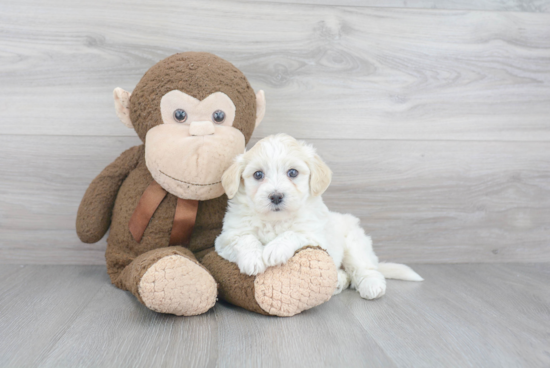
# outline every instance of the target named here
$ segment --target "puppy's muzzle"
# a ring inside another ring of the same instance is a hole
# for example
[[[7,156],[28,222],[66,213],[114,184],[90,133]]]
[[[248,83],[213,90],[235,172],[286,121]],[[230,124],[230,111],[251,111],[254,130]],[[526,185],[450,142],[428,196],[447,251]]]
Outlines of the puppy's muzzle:
[[[278,205],[283,202],[284,194],[279,193],[277,192],[273,192],[275,193],[271,193],[268,197],[273,204]]]

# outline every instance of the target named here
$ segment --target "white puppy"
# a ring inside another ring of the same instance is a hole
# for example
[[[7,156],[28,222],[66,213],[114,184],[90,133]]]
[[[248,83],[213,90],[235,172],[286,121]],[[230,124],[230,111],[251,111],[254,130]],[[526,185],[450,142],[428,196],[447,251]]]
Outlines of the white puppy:
[[[286,263],[298,249],[308,245],[319,246],[328,252],[339,270],[336,294],[350,285],[358,291],[363,298],[374,299],[384,295],[386,288],[385,277],[407,280],[422,281],[421,277],[405,265],[379,262],[373,251],[371,239],[359,225],[359,219],[351,215],[330,212],[320,196],[330,184],[332,173],[328,167],[315,152],[314,148],[285,134],[278,134],[260,140],[252,149],[237,157],[234,163],[223,175],[222,184],[230,200],[221,235],[215,240],[215,249],[221,257],[237,264],[242,273],[253,275],[264,272],[267,267]]]

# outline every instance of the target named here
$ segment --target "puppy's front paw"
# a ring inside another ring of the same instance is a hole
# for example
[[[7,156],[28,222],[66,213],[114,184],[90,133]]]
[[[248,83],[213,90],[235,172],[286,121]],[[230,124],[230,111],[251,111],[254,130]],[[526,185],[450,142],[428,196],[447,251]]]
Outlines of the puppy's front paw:
[[[384,295],[386,291],[386,283],[384,278],[380,278],[375,276],[370,276],[372,277],[367,277],[363,279],[357,288],[357,290],[360,294],[362,298],[369,299],[375,299],[380,297]]]
[[[262,257],[262,253],[259,249],[258,251],[252,251],[246,252],[240,255],[237,261],[237,264],[241,273],[246,274],[251,276],[263,273],[266,269],[266,265]]]
[[[268,266],[274,266],[284,264],[294,255],[295,251],[292,247],[285,243],[281,242],[275,240],[269,243],[265,248],[263,252],[263,257],[264,263]]]
[[[349,275],[343,270],[339,269],[341,270],[338,270],[338,280],[337,287],[333,294],[334,295],[336,295],[340,293],[344,290],[348,288],[351,280]]]

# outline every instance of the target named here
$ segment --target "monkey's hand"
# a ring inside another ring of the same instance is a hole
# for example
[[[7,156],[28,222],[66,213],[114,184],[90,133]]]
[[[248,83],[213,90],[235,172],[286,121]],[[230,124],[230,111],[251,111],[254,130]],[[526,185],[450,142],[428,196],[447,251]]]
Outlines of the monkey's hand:
[[[78,210],[76,222],[76,228],[77,234],[81,241],[88,243],[94,243],[100,240],[105,234],[110,226],[113,206],[120,187],[122,183],[127,176],[137,165],[140,156],[143,152],[143,146],[135,146],[125,151],[112,163],[105,168],[92,182],[85,193]]]

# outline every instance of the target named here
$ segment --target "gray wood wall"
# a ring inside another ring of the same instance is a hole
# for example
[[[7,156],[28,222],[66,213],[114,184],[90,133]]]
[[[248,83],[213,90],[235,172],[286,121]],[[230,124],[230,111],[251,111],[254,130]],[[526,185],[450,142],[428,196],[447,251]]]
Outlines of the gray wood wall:
[[[125,149],[140,142],[132,131],[125,128],[115,116],[111,92],[117,85],[131,91],[146,70],[162,58],[183,50],[210,51],[233,62],[247,75],[254,88],[267,91],[267,115],[253,140],[281,131],[312,142],[336,174],[325,198],[331,209],[356,214],[372,237],[381,259],[408,262],[550,262],[550,1],[489,0],[402,1],[349,0],[203,1],[136,1],[0,0],[0,263],[27,263],[102,264],[106,241],[91,245],[81,244],[73,230],[77,206],[90,181]]]

